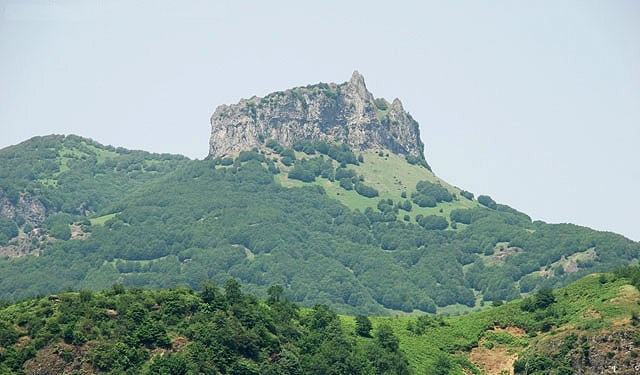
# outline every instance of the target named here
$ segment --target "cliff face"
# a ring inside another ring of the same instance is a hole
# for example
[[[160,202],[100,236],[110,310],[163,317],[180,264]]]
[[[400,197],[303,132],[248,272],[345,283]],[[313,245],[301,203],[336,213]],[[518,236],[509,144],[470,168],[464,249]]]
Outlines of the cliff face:
[[[220,105],[211,118],[211,132],[209,156],[216,157],[261,146],[268,139],[273,139],[284,146],[291,146],[296,140],[323,140],[331,142],[343,142],[360,151],[385,148],[397,154],[414,156],[424,159],[424,146],[420,139],[419,125],[403,108],[401,102],[396,98],[391,104],[382,99],[377,99],[367,90],[363,76],[356,71],[348,82],[341,84],[321,84],[296,88],[270,94],[263,98],[242,99],[237,105]]]

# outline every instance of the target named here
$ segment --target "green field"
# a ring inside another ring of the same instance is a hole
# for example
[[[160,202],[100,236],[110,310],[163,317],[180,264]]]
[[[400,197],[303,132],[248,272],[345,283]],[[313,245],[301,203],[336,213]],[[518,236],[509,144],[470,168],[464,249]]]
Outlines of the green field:
[[[116,216],[117,213],[112,213],[110,214],[109,214],[90,219],[91,225],[104,225],[105,223],[106,222]]]

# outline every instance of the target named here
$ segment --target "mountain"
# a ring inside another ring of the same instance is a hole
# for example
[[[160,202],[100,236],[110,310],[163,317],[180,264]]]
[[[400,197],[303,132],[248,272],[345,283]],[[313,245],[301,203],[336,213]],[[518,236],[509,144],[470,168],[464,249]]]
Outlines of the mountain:
[[[215,157],[241,151],[246,151],[264,144],[265,139],[271,139],[286,147],[292,147],[296,141],[309,140],[321,140],[331,143],[342,143],[359,152],[381,149],[387,149],[396,154],[413,156],[424,159],[424,146],[420,140],[419,125],[403,108],[400,99],[395,99],[391,104],[382,98],[377,99],[367,90],[363,76],[355,70],[349,81],[339,85],[334,83],[313,85],[295,88],[270,94],[263,98],[242,99],[237,105],[220,105],[211,118],[210,156]]]
[[[291,299],[308,307],[322,302],[342,313],[366,314],[457,313],[480,307],[496,300],[513,300],[545,287],[560,287],[591,273],[609,271],[637,262],[640,244],[615,234],[567,224],[550,224],[532,220],[525,214],[494,201],[488,195],[475,195],[443,181],[428,168],[414,121],[388,121],[389,129],[384,128],[384,114],[364,85],[357,73],[350,82],[339,85],[317,85],[265,96],[288,98],[282,102],[291,102],[296,95],[304,97],[309,109],[329,105],[328,90],[336,90],[334,120],[325,123],[300,109],[301,131],[289,122],[260,122],[261,115],[291,112],[287,106],[257,107],[254,123],[237,123],[238,131],[228,138],[230,147],[224,151],[213,128],[214,150],[206,160],[191,160],[178,155],[156,154],[106,146],[80,136],[39,136],[0,151],[0,256],[0,299],[14,300],[66,290],[104,289],[115,283],[139,287],[169,287],[182,284],[197,288],[202,280],[211,279],[221,285],[229,278],[237,279],[248,292],[265,297],[270,286],[280,285]],[[232,118],[261,99],[254,98],[226,108]],[[349,112],[355,91],[363,98],[362,112]],[[379,134],[366,143],[347,137],[344,128],[352,134]],[[310,136],[324,124],[331,124],[321,136]],[[402,126],[416,132],[400,137]],[[365,120],[346,123],[346,118]],[[221,128],[234,128],[230,121]]]

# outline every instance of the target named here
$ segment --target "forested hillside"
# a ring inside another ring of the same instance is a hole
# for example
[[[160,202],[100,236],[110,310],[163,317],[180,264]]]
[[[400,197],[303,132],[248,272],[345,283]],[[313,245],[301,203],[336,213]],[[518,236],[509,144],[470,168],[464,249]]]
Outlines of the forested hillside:
[[[34,373],[43,374],[80,373],[217,374],[398,374],[531,374],[636,373],[640,365],[640,318],[640,267],[628,267],[611,274],[590,275],[559,290],[543,288],[527,298],[506,303],[495,302],[486,310],[457,317],[433,316],[397,317],[339,316],[325,305],[302,308],[289,300],[283,286],[271,285],[264,301],[244,292],[237,281],[229,278],[221,289],[211,280],[202,281],[197,291],[188,287],[153,290],[116,284],[103,291],[64,292],[0,306],[0,373]]]
[[[66,290],[101,290],[115,283],[138,287],[171,287],[182,283],[195,288],[207,278],[221,284],[232,276],[249,292],[265,297],[269,285],[281,284],[292,300],[308,306],[321,302],[343,313],[387,314],[394,311],[455,312],[498,300],[510,300],[540,288],[563,285],[584,275],[625,266],[638,258],[639,244],[617,235],[568,224],[553,225],[531,221],[529,217],[484,195],[477,196],[438,180],[423,160],[410,157],[406,159],[385,150],[356,154],[347,145],[322,142],[298,142],[289,149],[265,138],[263,147],[229,157],[192,160],[176,155],[161,155],[110,147],[75,136],[41,136],[0,151],[0,253],[0,299],[14,300]]]
[[[189,288],[176,288],[165,290],[147,290],[116,285],[103,292],[82,291],[78,293],[69,292],[38,299],[33,299],[0,309],[0,373],[36,373],[40,374],[85,373],[202,374],[326,374],[330,373],[367,374],[382,373],[409,374],[407,358],[398,349],[398,340],[388,326],[381,326],[366,340],[355,341],[354,332],[345,332],[336,313],[321,304],[304,311],[281,296],[281,288],[274,286],[266,303],[242,292],[239,283],[228,279],[222,292],[213,282],[203,281],[198,293]]]

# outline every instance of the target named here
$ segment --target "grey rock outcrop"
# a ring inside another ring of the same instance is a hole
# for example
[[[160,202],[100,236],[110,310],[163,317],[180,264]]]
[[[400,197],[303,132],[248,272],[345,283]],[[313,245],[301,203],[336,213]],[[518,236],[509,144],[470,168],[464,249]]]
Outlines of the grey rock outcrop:
[[[325,83],[296,88],[270,94],[263,98],[256,97],[245,99],[234,105],[222,105],[217,108],[211,118],[211,131],[209,156],[217,157],[262,146],[266,140],[273,139],[282,145],[288,147],[298,140],[322,140],[330,142],[344,142],[357,151],[387,149],[396,154],[413,156],[424,160],[424,146],[420,139],[419,125],[403,108],[401,103],[397,98],[390,103],[383,99],[377,99],[367,90],[363,76],[355,71],[349,81],[341,84]]]
[[[27,193],[20,194],[17,202],[13,203],[4,191],[0,189],[0,215],[7,217],[13,220],[18,216],[22,216],[26,222],[36,227],[41,225],[44,221],[46,217],[46,209],[40,200],[31,196]]]

